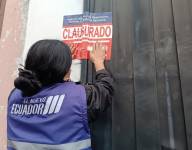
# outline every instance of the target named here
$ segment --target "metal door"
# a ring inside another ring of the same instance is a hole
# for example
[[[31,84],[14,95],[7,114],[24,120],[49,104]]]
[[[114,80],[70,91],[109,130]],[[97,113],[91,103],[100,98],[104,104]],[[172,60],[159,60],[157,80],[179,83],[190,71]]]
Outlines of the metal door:
[[[100,115],[99,119],[91,125],[92,131],[92,141],[94,149],[99,150],[191,150],[192,148],[192,94],[192,45],[192,11],[191,13],[192,0],[84,0],[84,10],[92,12],[103,12],[112,11],[113,15],[113,41],[112,60],[106,63],[108,70],[113,74],[115,81],[115,89],[116,93],[111,108],[105,113]],[[84,60],[82,67],[82,82],[92,82],[94,79],[94,70],[92,64]]]

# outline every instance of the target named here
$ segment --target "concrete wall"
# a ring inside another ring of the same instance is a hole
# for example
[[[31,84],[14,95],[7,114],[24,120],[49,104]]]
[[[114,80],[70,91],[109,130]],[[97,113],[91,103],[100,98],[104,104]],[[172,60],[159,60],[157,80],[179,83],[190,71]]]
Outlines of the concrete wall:
[[[24,44],[25,23],[25,19],[24,15],[27,7],[24,5],[28,2],[27,1],[15,0],[7,0],[5,10],[3,25],[1,37],[0,42],[0,64],[1,68],[0,75],[0,124],[1,122],[0,129],[0,150],[5,150],[6,148],[6,111],[7,99],[10,91],[13,87],[13,81],[16,76],[16,73],[17,63],[20,58]]]
[[[42,39],[57,39],[62,40],[62,36],[63,16],[67,15],[80,14],[81,14],[83,10],[83,0],[59,0],[55,1],[51,0],[46,0],[46,5],[44,0],[31,0],[29,4],[28,19],[26,35],[25,46],[23,54],[23,61],[25,58],[27,53],[30,46],[35,42]],[[80,79],[80,61],[76,60],[74,61],[73,62],[72,69],[72,73],[71,77],[73,81],[79,81]]]

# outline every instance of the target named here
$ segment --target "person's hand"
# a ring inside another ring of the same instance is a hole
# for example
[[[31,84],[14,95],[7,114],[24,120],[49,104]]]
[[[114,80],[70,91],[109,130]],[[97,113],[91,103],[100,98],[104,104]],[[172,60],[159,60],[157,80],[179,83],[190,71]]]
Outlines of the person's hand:
[[[104,64],[105,57],[106,51],[106,46],[105,46],[102,44],[97,42],[97,43],[94,44],[93,49],[90,53],[90,59],[94,64],[97,72],[99,70],[105,69]]]

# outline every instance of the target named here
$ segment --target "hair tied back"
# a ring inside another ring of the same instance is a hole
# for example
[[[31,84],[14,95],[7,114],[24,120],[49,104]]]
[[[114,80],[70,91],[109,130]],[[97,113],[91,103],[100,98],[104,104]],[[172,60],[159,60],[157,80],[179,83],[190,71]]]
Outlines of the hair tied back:
[[[19,76],[15,79],[14,83],[15,87],[21,90],[25,96],[30,96],[35,94],[42,88],[42,84],[41,83],[38,79],[36,75],[33,71],[25,69],[26,68],[18,68],[19,74]]]

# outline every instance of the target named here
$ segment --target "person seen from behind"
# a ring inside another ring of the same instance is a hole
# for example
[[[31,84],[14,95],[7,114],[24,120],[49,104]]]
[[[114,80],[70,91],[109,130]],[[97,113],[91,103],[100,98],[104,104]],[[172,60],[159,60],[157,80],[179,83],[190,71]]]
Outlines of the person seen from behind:
[[[8,150],[91,150],[91,139],[90,135],[89,122],[93,122],[98,116],[99,112],[104,112],[111,103],[113,95],[113,79],[104,66],[105,52],[102,45],[97,42],[94,46],[94,50],[90,54],[90,59],[94,64],[96,71],[95,83],[85,85],[76,84],[70,80],[70,71],[72,60],[72,55],[69,46],[58,40],[42,40],[37,42],[30,48],[23,68],[19,68],[19,74],[14,83],[15,87],[10,94],[8,101],[7,126],[8,146],[7,144]]]

